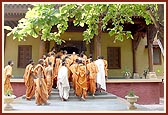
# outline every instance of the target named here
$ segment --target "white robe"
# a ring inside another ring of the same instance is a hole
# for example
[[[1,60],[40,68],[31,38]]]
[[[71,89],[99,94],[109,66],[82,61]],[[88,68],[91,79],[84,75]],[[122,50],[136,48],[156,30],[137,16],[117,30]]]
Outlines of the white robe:
[[[95,61],[96,66],[97,64],[98,69],[97,78],[96,76],[96,81],[100,86],[100,87],[106,91],[106,84],[105,75],[104,62],[102,59],[99,59]]]
[[[58,77],[57,84],[59,92],[60,97],[63,98],[67,100],[69,96],[70,86],[69,87],[68,75],[68,71],[67,67],[63,66],[59,69],[58,73]]]

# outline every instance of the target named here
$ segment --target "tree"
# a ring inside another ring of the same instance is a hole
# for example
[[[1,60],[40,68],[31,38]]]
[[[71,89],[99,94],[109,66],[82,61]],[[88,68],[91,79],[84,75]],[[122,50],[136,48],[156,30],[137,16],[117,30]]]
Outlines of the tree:
[[[24,40],[26,39],[27,35],[34,36],[32,37],[37,38],[39,35],[41,38],[41,40],[46,41],[54,40],[57,44],[62,44],[60,43],[65,42],[59,37],[67,30],[68,26],[68,22],[71,18],[73,20],[74,26],[79,26],[84,27],[84,25],[87,25],[87,29],[83,32],[83,40],[89,43],[91,39],[96,38],[97,48],[97,55],[101,55],[101,47],[100,43],[101,35],[102,31],[108,31],[109,35],[111,36],[115,35],[115,42],[118,40],[123,42],[124,38],[129,39],[129,38],[133,39],[131,32],[132,31],[125,31],[123,25],[125,22],[133,24],[135,23],[132,20],[132,16],[140,16],[144,17],[147,25],[151,24],[153,20],[152,20],[150,16],[146,11],[146,7],[153,8],[152,13],[156,20],[158,20],[157,12],[158,10],[158,5],[154,4],[70,4],[60,5],[59,9],[54,8],[56,4],[37,4],[31,9],[29,8],[27,14],[26,12],[25,18],[22,18],[19,22],[18,26],[13,28],[13,29],[9,27],[4,28],[7,29],[11,31],[8,35],[13,34],[13,39]],[[57,32],[53,32],[51,31],[53,26],[56,26],[58,30]],[[107,29],[107,26],[110,21],[111,23],[111,27]]]
[[[155,27],[158,32],[157,36],[158,38],[158,40],[159,38],[164,49],[164,4],[158,4],[158,15],[159,19],[157,20],[155,16],[154,16],[152,12],[153,8],[147,7],[146,9],[148,13],[151,18],[151,20],[152,20]]]

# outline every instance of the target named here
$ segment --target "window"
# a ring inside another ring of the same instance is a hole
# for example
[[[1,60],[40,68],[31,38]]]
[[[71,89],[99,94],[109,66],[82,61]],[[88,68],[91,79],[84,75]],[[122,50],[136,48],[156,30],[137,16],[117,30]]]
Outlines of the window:
[[[156,65],[161,65],[161,51],[159,47],[153,47],[153,64]]]
[[[18,48],[18,68],[25,68],[27,64],[28,64],[30,59],[32,59],[32,46],[30,45],[19,45]]]
[[[107,49],[107,53],[108,67],[110,69],[120,69],[121,67],[121,54],[120,47],[108,47]]]

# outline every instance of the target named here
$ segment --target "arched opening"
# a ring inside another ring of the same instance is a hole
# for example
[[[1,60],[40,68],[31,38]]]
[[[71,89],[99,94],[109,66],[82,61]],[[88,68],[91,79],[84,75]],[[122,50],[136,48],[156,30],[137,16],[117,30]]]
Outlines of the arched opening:
[[[77,55],[78,54],[80,53],[78,48],[74,47],[64,47],[59,50],[65,50],[69,53],[67,54],[72,54],[74,51]]]

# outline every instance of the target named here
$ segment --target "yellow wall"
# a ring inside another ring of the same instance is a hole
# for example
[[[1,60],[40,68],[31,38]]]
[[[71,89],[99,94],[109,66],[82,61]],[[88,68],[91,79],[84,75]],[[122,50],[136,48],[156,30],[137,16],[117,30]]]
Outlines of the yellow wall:
[[[102,35],[101,42],[101,46],[102,54],[105,58],[106,60],[107,58],[107,47],[120,47],[121,49],[121,69],[110,69],[108,72],[108,76],[111,77],[122,77],[122,73],[121,73],[124,69],[126,65],[128,67],[131,72],[133,68],[132,53],[132,46],[131,41],[130,39],[126,40],[123,41],[125,42],[116,41],[118,42],[114,43],[114,37],[110,37],[107,33],[103,33]]]
[[[147,39],[145,35],[145,38],[141,39],[141,40],[137,49],[136,56],[137,70],[137,72],[141,75],[139,76],[143,76],[143,72],[145,68],[146,70],[148,67],[148,49],[144,47],[146,46],[144,45],[147,45]],[[155,71],[158,77],[163,76],[164,68],[164,66],[163,57],[161,58],[162,60],[162,64],[160,65],[154,65],[154,73]],[[158,73],[157,71],[159,68],[160,72]]]
[[[7,65],[8,60],[12,60],[14,61],[13,74],[15,77],[19,77],[17,76],[22,77],[24,73],[24,70],[26,69],[22,68],[17,68],[18,58],[18,45],[32,45],[32,59],[34,59],[35,63],[37,63],[39,55],[39,44],[40,39],[34,39],[36,38],[27,37],[29,38],[25,41],[18,42],[17,40],[13,40],[12,37],[13,36],[10,36],[6,38],[6,45],[4,55],[4,65]]]
[[[125,40],[123,42],[117,41],[116,43],[112,42],[114,41],[114,37],[110,37],[107,33],[102,33],[101,44],[102,55],[107,59],[107,47],[121,47],[121,69],[110,69],[108,72],[109,77],[122,77],[122,72],[126,66],[130,69],[131,73],[133,70],[133,61],[132,46],[131,39]],[[11,59],[13,60],[15,64],[13,68],[13,75],[22,77],[22,76],[24,73],[24,69],[22,68],[17,68],[18,50],[18,45],[32,45],[32,58],[34,59],[35,63],[37,63],[39,56],[39,47],[40,39],[37,39],[29,37],[27,40],[28,41],[24,41],[18,42],[17,40],[13,40],[11,35],[6,39],[6,45],[4,59],[5,66],[6,65],[8,60]],[[143,39],[142,38],[137,49],[136,58],[137,67],[137,71],[142,77],[143,70],[148,67],[148,52],[146,47],[145,49],[146,42],[146,38]],[[83,40],[82,33],[78,32],[65,32],[61,37],[62,39],[67,40],[70,38],[72,39],[70,40]],[[160,69],[160,73],[158,73],[156,74],[160,76],[163,75],[164,68],[163,63],[164,63],[162,58],[162,65],[154,65],[154,70]],[[87,52],[86,50],[86,55],[89,56],[90,52],[90,44],[86,44]],[[50,50],[54,45],[54,41],[51,41],[50,44]],[[94,54],[96,54],[96,48],[94,48],[95,50]]]

